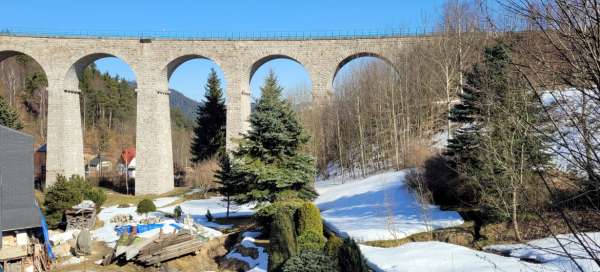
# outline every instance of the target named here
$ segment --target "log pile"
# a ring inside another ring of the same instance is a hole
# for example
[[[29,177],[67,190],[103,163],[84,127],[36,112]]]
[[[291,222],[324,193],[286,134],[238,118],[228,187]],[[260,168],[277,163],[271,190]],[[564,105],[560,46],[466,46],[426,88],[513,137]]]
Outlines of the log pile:
[[[66,230],[88,230],[93,229],[95,223],[96,215],[96,208],[94,203],[88,200],[86,200],[81,203],[65,211],[65,215],[67,223],[67,227]]]

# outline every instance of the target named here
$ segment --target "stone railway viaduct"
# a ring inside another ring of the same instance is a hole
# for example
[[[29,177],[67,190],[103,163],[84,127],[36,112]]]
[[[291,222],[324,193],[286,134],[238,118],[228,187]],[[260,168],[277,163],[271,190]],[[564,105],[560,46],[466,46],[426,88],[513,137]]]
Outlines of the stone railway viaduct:
[[[171,129],[168,81],[175,69],[181,64],[189,60],[198,58],[209,59],[219,65],[225,76],[227,101],[227,149],[234,148],[232,140],[249,128],[247,121],[251,108],[250,81],[255,71],[263,64],[273,59],[282,58],[293,60],[303,65],[311,79],[313,101],[320,104],[331,92],[333,79],[342,66],[353,59],[363,56],[375,56],[390,62],[402,48],[423,38],[413,37],[400,37],[341,39],[285,40],[204,40],[126,39],[67,37],[34,37],[0,36],[0,61],[12,56],[24,54],[34,59],[45,71],[48,81],[47,179],[47,185],[54,184],[57,175],[84,175],[83,139],[80,112],[80,97],[79,80],[85,67],[99,59],[107,57],[116,57],[128,63],[136,76],[137,86],[137,122],[136,133],[137,163],[135,187],[136,194],[159,194],[172,190],[174,186]]]

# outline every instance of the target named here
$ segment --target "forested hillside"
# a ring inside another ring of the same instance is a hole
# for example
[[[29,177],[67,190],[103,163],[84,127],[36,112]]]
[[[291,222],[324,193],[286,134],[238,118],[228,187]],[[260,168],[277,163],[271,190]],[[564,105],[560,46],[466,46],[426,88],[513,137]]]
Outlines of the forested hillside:
[[[186,96],[180,92],[174,89],[170,89],[171,94],[170,97],[170,105],[172,109],[179,109],[186,118],[190,120],[195,120],[196,116],[196,110],[200,102],[198,102]]]
[[[106,73],[102,73],[92,64],[86,69],[80,82],[81,96],[81,110],[82,126],[84,134],[84,147],[87,161],[100,152],[111,160],[116,161],[122,149],[135,146],[136,120],[136,102],[135,83]],[[24,125],[24,131],[35,136],[36,146],[46,143],[47,111],[47,83],[45,75],[39,65],[33,60],[26,56],[16,56],[0,62],[0,93],[6,100],[11,107],[17,110]],[[187,157],[189,147],[188,140],[192,126],[194,111],[198,103],[186,97],[175,90],[171,90],[173,94],[171,98],[171,103],[173,123],[173,138],[177,139],[178,145],[174,150],[176,158]]]

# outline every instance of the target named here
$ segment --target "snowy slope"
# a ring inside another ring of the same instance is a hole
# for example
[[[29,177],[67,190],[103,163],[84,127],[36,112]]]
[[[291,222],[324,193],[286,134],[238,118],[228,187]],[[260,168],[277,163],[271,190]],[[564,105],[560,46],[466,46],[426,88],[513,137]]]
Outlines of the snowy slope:
[[[377,272],[420,272],[424,271],[435,272],[491,272],[504,271],[508,272],[535,271],[542,271],[546,272],[555,271],[565,271],[554,267],[545,265],[523,262],[516,258],[506,257],[474,250],[461,246],[440,242],[415,242],[392,248],[380,248],[361,245],[361,250],[363,254],[367,259],[369,266]]]
[[[399,171],[380,174],[342,184],[334,180],[319,181],[316,186],[319,196],[315,201],[321,210],[326,225],[341,236],[350,236],[359,241],[398,239],[416,233],[426,231],[429,226],[434,229],[448,227],[464,223],[459,214],[453,211],[442,211],[436,206],[428,206],[425,213],[420,207],[412,194],[404,183],[405,176],[408,171]]]
[[[568,235],[557,235],[556,239],[552,237],[548,238],[531,241],[525,244],[515,244],[497,245],[486,247],[486,250],[490,250],[503,253],[515,257],[540,262],[559,269],[562,271],[580,271],[565,252],[569,252],[577,261],[577,262],[585,272],[600,271],[600,267],[588,257],[591,257],[580,245],[574,235],[570,234]],[[578,235],[581,240],[590,247],[597,257],[600,257],[600,233],[583,233]]]

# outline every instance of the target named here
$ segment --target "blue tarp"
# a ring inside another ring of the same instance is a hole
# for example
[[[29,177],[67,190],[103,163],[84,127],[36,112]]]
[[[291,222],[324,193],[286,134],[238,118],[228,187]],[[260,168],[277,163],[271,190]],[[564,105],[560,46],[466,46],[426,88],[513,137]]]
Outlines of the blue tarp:
[[[141,224],[136,226],[137,228],[137,233],[143,233],[154,229],[161,228],[165,225],[163,224],[155,223],[157,224]],[[115,230],[119,236],[123,234],[124,233],[131,233],[132,229],[132,225],[123,225],[125,226],[121,226],[115,227]],[[178,224],[172,223],[169,225],[175,228],[175,229],[180,230],[182,227]]]
[[[137,233],[141,233],[149,231],[154,229],[161,228],[162,228],[164,224],[143,224],[141,225],[137,225]],[[124,233],[131,233],[132,229],[132,225],[123,225],[125,226],[121,226],[115,227],[115,231],[116,231],[118,235],[122,235]]]
[[[54,254],[53,253],[52,248],[50,244],[49,238],[48,227],[45,218],[42,213],[40,208],[38,207],[40,206],[36,204],[41,220],[41,225],[44,237],[44,243],[46,247],[49,256],[51,260],[55,260],[56,258]]]

